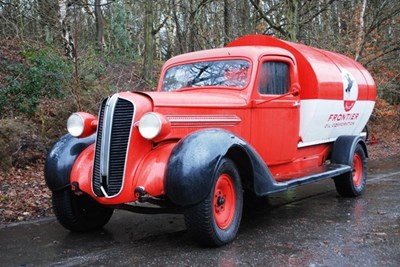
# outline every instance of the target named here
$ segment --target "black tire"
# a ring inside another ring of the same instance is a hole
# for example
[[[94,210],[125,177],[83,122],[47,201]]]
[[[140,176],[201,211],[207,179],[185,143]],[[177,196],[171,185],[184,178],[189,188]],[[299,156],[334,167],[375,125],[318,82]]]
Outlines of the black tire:
[[[100,229],[109,221],[113,213],[113,209],[103,206],[87,195],[77,196],[69,190],[64,190],[62,191],[53,192],[52,199],[53,209],[57,219],[61,225],[71,231],[78,232],[88,232]]]
[[[206,198],[199,203],[189,208],[185,212],[185,221],[188,231],[200,244],[213,247],[222,246],[234,240],[237,234],[242,216],[243,202],[243,197],[242,186],[238,170],[233,161],[227,158],[223,158],[219,164],[213,181],[212,189]]]
[[[360,144],[357,144],[356,148],[354,152],[352,162],[348,163],[352,165],[352,172],[346,173],[334,178],[335,186],[338,193],[343,197],[355,197],[361,195],[365,188],[366,184],[366,156],[364,150]]]

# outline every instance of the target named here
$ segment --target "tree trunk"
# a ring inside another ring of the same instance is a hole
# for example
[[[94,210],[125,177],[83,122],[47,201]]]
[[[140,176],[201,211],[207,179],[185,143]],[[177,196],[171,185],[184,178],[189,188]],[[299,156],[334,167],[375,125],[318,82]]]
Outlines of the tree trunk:
[[[180,54],[184,53],[184,39],[182,35],[182,29],[181,24],[179,20],[178,13],[179,12],[177,2],[176,4],[176,0],[172,0],[172,4],[173,8],[172,10],[172,14],[174,21],[176,29],[176,37],[178,41],[177,43],[178,45],[178,49],[177,53]]]
[[[359,20],[359,29],[357,38],[356,51],[355,56],[355,60],[359,60],[360,57],[364,46],[364,37],[365,33],[364,24],[364,17],[367,4],[367,0],[363,0],[362,3]]]
[[[250,10],[249,2],[247,1],[240,0],[237,2],[237,6],[239,9],[238,19],[239,19],[238,31],[237,35],[242,36],[246,34],[250,33],[251,29]]]
[[[52,0],[38,0],[38,5],[39,25],[41,33],[40,34],[42,38],[46,43],[51,44],[54,40],[54,36],[55,30],[54,25],[56,25],[56,23],[59,11],[59,8],[58,3]]]
[[[232,14],[232,6],[229,0],[224,0],[224,17],[223,15],[224,21],[224,45],[231,41],[232,35],[231,37],[232,24],[231,20]]]
[[[104,32],[105,22],[102,10],[100,4],[101,6],[101,0],[95,0],[95,9],[96,27],[96,41],[97,49],[101,51],[105,49],[106,47],[105,41],[104,38]]]
[[[299,6],[298,0],[286,0],[287,6],[287,21],[288,19],[287,28],[287,34],[290,41],[297,41],[298,29],[299,25],[298,18],[298,4]]]
[[[60,12],[59,19],[62,31],[62,38],[65,51],[65,55],[69,58],[74,60],[75,58],[75,43],[74,38],[72,32],[72,19],[74,15],[73,12],[73,6],[74,4],[69,0],[59,0],[58,3]]]
[[[153,14],[153,1],[145,1],[145,7],[144,30],[144,41],[143,70],[142,77],[147,81],[151,81],[152,77],[153,55],[153,19],[154,21]]]
[[[189,30],[188,35],[189,33],[188,40],[188,52],[191,52],[195,50],[195,37],[197,30],[197,26],[195,20],[197,10],[194,6],[194,4],[193,0],[190,0],[189,11],[190,9],[189,22]]]

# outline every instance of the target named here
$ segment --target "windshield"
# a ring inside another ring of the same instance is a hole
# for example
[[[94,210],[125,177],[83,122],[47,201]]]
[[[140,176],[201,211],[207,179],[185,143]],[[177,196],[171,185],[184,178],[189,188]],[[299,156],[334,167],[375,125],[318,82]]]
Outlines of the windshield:
[[[182,88],[213,86],[231,87],[238,88],[242,88],[247,84],[249,76],[248,70],[250,65],[246,60],[220,60],[216,61],[199,62],[175,66],[167,70],[167,71],[163,80],[163,84],[162,91],[173,91]]]

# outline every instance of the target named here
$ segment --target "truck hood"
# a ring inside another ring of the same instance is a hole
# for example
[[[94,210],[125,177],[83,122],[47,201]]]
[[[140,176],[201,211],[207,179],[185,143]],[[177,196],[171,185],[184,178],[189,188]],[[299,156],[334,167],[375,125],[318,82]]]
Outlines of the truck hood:
[[[224,93],[206,92],[190,92],[186,91],[184,92],[142,92],[150,97],[153,101],[155,108],[162,107],[213,107],[238,108],[246,106],[246,99],[237,92],[229,94],[227,94],[225,90]]]

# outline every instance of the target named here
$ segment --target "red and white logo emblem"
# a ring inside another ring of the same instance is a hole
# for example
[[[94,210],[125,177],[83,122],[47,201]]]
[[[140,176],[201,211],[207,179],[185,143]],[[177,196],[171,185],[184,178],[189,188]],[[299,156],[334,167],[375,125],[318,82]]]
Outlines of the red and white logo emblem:
[[[353,75],[343,68],[341,71],[342,75],[343,85],[344,105],[344,108],[346,112],[350,111],[353,107],[355,104],[358,97],[358,85]]]

